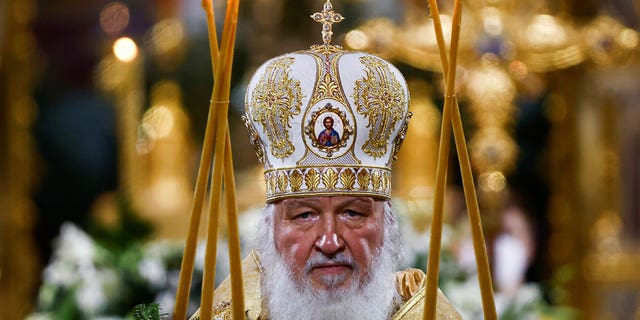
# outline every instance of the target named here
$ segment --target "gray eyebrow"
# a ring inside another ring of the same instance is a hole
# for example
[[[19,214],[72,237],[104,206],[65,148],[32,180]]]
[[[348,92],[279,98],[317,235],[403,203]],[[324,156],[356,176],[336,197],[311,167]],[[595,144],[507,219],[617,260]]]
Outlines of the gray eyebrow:
[[[290,209],[291,208],[295,208],[305,206],[307,206],[315,208],[319,206],[317,202],[310,199],[295,199],[295,201],[289,201],[285,203],[285,206]]]
[[[288,201],[284,204],[288,209],[306,206],[313,208],[319,208],[319,201],[314,198],[301,198],[299,199],[292,199],[292,201]],[[337,204],[337,206],[342,207],[347,206],[354,203],[361,202],[370,205],[370,198],[366,197],[351,197]]]

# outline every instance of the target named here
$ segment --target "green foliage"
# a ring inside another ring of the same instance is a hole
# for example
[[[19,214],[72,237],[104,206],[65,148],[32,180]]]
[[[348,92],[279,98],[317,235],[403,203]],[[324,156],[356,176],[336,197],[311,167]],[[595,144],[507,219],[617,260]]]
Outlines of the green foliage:
[[[161,318],[160,312],[160,308],[159,304],[155,303],[149,304],[140,304],[135,306],[131,314],[132,320],[160,320]]]

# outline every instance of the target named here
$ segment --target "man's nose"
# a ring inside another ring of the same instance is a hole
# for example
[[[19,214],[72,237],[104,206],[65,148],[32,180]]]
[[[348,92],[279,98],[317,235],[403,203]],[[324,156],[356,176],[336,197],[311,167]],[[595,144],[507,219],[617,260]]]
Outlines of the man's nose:
[[[326,255],[332,255],[344,249],[344,241],[339,234],[337,223],[335,217],[326,217],[323,221],[321,228],[321,232],[316,240],[315,245],[316,249],[320,251]]]

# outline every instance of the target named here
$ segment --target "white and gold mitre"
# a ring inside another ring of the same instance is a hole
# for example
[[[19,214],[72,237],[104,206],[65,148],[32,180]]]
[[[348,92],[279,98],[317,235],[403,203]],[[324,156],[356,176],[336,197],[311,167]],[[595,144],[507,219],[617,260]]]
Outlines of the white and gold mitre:
[[[391,188],[391,166],[403,140],[410,115],[408,111],[409,93],[404,77],[392,64],[378,57],[366,53],[347,51],[338,46],[331,45],[331,23],[341,21],[343,17],[333,11],[331,3],[327,0],[322,11],[311,16],[323,24],[323,45],[316,45],[307,50],[290,53],[271,59],[258,68],[249,83],[245,99],[246,107],[245,121],[260,160],[264,165],[267,203],[290,197],[332,195],[355,195],[389,199]]]

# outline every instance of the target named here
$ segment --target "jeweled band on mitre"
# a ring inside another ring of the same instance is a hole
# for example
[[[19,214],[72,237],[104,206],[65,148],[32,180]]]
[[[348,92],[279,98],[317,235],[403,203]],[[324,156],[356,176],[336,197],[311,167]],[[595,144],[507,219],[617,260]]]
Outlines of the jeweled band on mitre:
[[[390,199],[391,183],[391,170],[387,168],[340,166],[325,167],[292,168],[269,170],[265,172],[266,189],[267,193],[266,202],[272,202],[284,198],[310,196],[337,195],[364,196],[370,196],[375,198]]]

